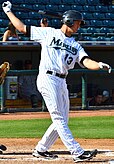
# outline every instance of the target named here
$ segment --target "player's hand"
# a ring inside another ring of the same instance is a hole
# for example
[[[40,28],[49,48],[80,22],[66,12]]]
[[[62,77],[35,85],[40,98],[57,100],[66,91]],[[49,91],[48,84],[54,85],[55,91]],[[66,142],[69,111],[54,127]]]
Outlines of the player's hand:
[[[97,63],[99,64],[100,69],[107,70],[108,70],[109,73],[111,73],[111,67],[109,65],[102,62]]]
[[[10,12],[11,11],[12,3],[11,5],[10,1],[7,1],[3,3],[2,6],[3,9],[5,13]]]

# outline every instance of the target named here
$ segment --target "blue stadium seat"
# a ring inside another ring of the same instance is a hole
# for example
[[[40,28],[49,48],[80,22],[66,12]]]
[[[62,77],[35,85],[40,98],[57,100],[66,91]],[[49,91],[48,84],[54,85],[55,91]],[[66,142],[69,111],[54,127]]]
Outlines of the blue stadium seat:
[[[94,12],[93,15],[93,19],[101,20],[105,19],[105,14],[103,13]]]
[[[0,33],[4,34],[4,33],[6,29],[4,27],[0,27]]]
[[[3,27],[7,27],[9,22],[9,20],[7,19],[0,19],[0,26]]]
[[[90,20],[90,22],[91,26],[96,27],[102,27],[103,25],[102,21],[96,20]]]
[[[24,22],[26,25],[31,25],[38,26],[38,21],[37,20],[29,19],[25,19]]]
[[[56,28],[60,28],[61,24],[61,21],[58,19],[52,19],[51,22],[51,26]]]
[[[93,19],[92,13],[83,12],[83,16],[85,20],[88,19]]]
[[[92,6],[95,5],[96,5],[100,4],[99,0],[87,0],[87,3]]]
[[[106,41],[106,37],[104,36],[98,36],[96,40],[99,41]]]
[[[62,3],[65,4],[70,5],[74,4],[78,4],[79,5],[78,1],[75,2],[75,0],[62,0]]]
[[[114,21],[108,20],[103,20],[103,25],[106,27],[114,27]]]
[[[32,6],[34,10],[38,11],[39,10],[45,10],[45,8],[46,10],[45,5],[33,4]]]
[[[92,6],[86,5],[84,6],[83,7],[84,11],[87,12],[93,13],[97,11],[96,10],[95,6]]]
[[[25,0],[12,0],[12,4],[18,4],[25,3]]]
[[[45,6],[46,10],[51,11],[58,11],[58,5],[52,5],[50,4]]]
[[[70,5],[65,5],[61,4],[63,5],[58,5],[58,11],[63,12],[64,12],[71,9]]]
[[[27,18],[37,19],[41,19],[43,17],[39,16],[39,14],[35,12],[28,12],[28,16],[30,16]]]
[[[50,0],[50,2],[46,4],[58,5],[61,4],[65,3],[61,1],[63,0]]]
[[[105,16],[106,14],[106,19],[113,19],[114,21],[114,13],[106,13]]]
[[[108,6],[98,5],[96,7],[96,11],[100,13],[102,12],[105,13],[109,12]]]
[[[80,6],[81,5],[87,5],[88,4],[87,0],[77,0]]]
[[[89,36],[84,36],[83,39],[85,41],[93,41],[93,37]]]
[[[32,8],[32,6],[27,4],[22,3],[21,2],[20,7],[25,8]],[[19,8],[19,10],[20,10],[20,9]]]
[[[110,41],[114,41],[114,37],[113,35],[110,39]]]
[[[16,13],[15,11],[15,15],[19,18],[24,19],[22,18],[26,19],[24,18],[29,18],[28,12],[21,11],[17,11]]]
[[[110,5],[109,7],[108,5],[109,11],[110,12],[114,13],[114,5]]]
[[[82,5],[71,5],[71,9],[74,10],[76,10],[82,12],[84,10]]]
[[[87,30],[88,33],[97,33],[97,31],[95,27],[88,27]]]

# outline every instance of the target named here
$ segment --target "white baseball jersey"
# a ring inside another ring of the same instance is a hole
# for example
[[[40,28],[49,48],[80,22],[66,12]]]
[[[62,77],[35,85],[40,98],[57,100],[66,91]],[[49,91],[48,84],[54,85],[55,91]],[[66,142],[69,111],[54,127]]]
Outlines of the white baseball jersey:
[[[41,57],[41,61],[39,69],[41,71],[53,70],[59,73],[63,74],[67,74],[69,69],[72,69],[74,66],[76,62],[82,67],[83,67],[80,62],[83,57],[87,55],[84,50],[80,45],[78,42],[77,43],[73,37],[66,37],[63,32],[59,29],[55,29],[50,27],[43,28],[45,27],[37,27],[31,26],[31,40],[35,40],[41,43],[42,47]]]
[[[65,146],[66,146],[71,153],[71,154],[76,156],[80,156],[84,151],[80,146],[78,142],[75,141],[69,128],[67,124],[68,124],[69,112],[69,96],[67,87],[66,80],[65,78],[60,78],[53,74],[47,74],[47,71],[53,71],[58,73],[67,75],[68,74],[68,70],[73,68],[76,62],[82,67],[81,60],[83,57],[88,56],[85,52],[84,50],[79,43],[77,43],[73,37],[67,37],[60,29],[56,29],[48,27],[37,27],[31,26],[30,35],[31,36],[31,40],[34,40],[40,42],[42,46],[41,55],[41,59],[39,69],[39,74],[37,80],[37,86],[44,99],[52,120],[52,124],[51,124],[42,138],[38,143],[35,148],[37,150],[41,152],[47,151],[54,143],[58,137],[60,137]]]

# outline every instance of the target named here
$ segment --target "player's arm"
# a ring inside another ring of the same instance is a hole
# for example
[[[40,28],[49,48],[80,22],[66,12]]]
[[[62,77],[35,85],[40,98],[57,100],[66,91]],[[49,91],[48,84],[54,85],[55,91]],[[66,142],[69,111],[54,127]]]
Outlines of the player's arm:
[[[2,41],[6,41],[8,37],[9,33],[8,29],[7,32],[6,30],[3,36]]]
[[[100,70],[98,69],[108,70],[109,74],[111,71],[111,67],[109,65],[102,62],[97,62],[89,58],[85,58],[83,61],[83,65],[87,68],[91,70]]]
[[[25,34],[26,34],[26,25],[15,16],[11,11],[12,4],[8,1],[6,3],[5,1],[2,5],[2,7],[4,11],[10,20],[17,30]]]

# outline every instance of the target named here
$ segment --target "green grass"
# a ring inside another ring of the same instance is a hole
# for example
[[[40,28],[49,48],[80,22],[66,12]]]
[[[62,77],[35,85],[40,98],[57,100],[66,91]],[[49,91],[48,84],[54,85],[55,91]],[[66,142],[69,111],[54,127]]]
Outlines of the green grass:
[[[114,116],[102,116],[104,117],[99,116],[97,117],[90,117],[70,118],[69,123],[69,127],[74,137],[79,138],[114,138]],[[38,138],[42,137],[48,127],[51,123],[51,120],[49,119],[31,119],[29,120],[0,120],[0,138]]]

